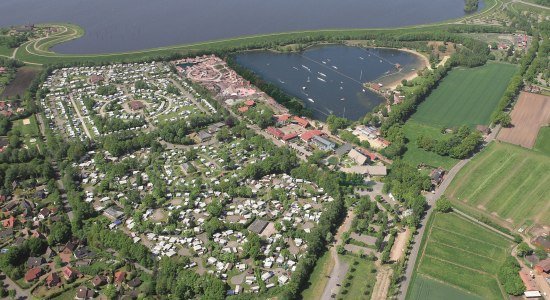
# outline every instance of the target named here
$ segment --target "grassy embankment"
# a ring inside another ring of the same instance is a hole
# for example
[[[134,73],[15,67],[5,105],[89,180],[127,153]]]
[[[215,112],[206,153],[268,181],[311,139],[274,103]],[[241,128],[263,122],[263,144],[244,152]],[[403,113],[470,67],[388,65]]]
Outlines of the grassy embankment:
[[[407,296],[408,299],[439,299],[442,294],[454,299],[499,299],[506,298],[499,286],[496,274],[500,266],[511,250],[512,242],[496,233],[469,221],[453,213],[433,215],[428,225],[426,235],[421,245],[420,255],[415,267],[415,276],[411,284],[411,288]]]
[[[421,135],[426,135],[436,139],[444,139],[445,135],[441,133],[442,128],[451,128],[466,125],[473,127],[477,125],[489,125],[490,117],[507,86],[517,67],[510,64],[490,63],[481,67],[469,69],[461,68],[452,70],[426,100],[420,104],[416,112],[404,126],[405,135],[409,141],[404,159],[412,165],[423,163],[433,167],[442,167],[449,170],[458,160],[422,150],[416,146],[416,140]]]

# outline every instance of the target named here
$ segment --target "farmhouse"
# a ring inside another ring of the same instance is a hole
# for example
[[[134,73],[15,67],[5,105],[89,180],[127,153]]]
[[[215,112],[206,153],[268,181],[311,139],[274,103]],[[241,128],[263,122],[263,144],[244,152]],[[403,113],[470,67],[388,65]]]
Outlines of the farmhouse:
[[[539,262],[534,268],[537,273],[543,275],[550,275],[550,257]]]

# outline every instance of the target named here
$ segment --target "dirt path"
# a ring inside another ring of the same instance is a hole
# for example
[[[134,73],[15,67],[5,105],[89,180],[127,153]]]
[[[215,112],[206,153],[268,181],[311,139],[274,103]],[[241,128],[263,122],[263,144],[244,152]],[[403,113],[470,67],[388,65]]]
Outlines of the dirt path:
[[[336,251],[336,246],[342,243],[342,236],[344,232],[348,231],[351,226],[352,221],[354,217],[354,213],[350,210],[347,215],[345,220],[338,230],[335,237],[335,242],[329,250],[330,255],[330,259],[334,262],[334,266],[330,272],[329,279],[324,289],[323,294],[321,299],[332,299],[332,294],[338,294],[339,286],[344,278],[349,268],[348,264],[341,259]]]
[[[405,231],[398,233],[397,237],[396,237],[394,245],[390,253],[390,260],[392,261],[396,261],[400,260],[403,255],[404,254],[406,245],[410,235],[410,230],[408,227]]]
[[[389,266],[377,266],[377,280],[372,292],[371,300],[383,300],[387,299],[388,291],[391,281],[391,276],[393,272]]]

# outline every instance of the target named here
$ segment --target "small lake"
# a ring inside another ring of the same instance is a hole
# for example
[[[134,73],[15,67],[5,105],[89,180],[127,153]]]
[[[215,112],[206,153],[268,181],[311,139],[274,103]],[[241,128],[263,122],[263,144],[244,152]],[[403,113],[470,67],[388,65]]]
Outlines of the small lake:
[[[270,51],[251,51],[238,54],[234,57],[237,63],[253,71],[263,79],[278,86],[291,96],[301,99],[305,105],[313,111],[313,117],[324,121],[328,115],[332,114],[354,120],[358,120],[375,107],[384,101],[383,96],[362,87],[365,82],[388,83],[398,80],[405,74],[413,72],[422,67],[422,59],[415,54],[395,49],[354,47],[342,45],[328,45],[310,48],[302,52],[284,53],[278,53]],[[400,64],[400,69],[396,68],[396,64]]]
[[[229,0],[94,0],[0,0],[0,27],[20,24],[54,22],[64,22],[78,24],[87,31],[84,37],[55,46],[54,51],[73,54],[119,52],[197,42],[248,35],[290,31],[335,28],[355,28],[396,27],[436,22],[464,16],[464,0],[347,0],[343,1],[331,0]]]

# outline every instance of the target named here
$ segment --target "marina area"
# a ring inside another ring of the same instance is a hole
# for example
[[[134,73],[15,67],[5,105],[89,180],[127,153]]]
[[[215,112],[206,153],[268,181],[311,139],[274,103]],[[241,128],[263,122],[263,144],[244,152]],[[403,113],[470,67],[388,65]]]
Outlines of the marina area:
[[[237,63],[251,70],[263,79],[278,86],[288,94],[301,100],[313,113],[314,118],[324,120],[331,114],[355,120],[359,119],[385,100],[381,95],[365,87],[365,83],[375,83],[380,87],[391,84],[415,73],[417,69],[424,68],[424,59],[413,53],[394,49],[376,48],[366,48],[341,45],[324,45],[310,48],[302,52],[286,53],[278,53],[270,51],[254,51],[237,54],[235,58]]]

